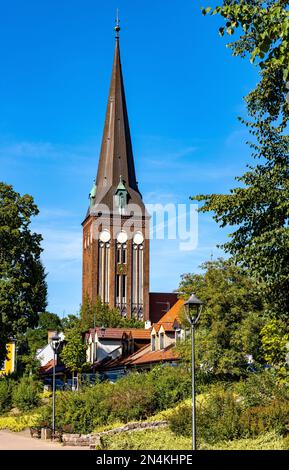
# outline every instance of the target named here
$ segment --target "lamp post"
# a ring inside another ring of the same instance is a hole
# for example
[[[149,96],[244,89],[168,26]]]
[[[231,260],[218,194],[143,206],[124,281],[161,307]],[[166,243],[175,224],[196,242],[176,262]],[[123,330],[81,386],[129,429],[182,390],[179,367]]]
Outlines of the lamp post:
[[[52,436],[54,439],[55,431],[55,370],[57,354],[60,345],[61,339],[57,332],[52,336],[50,344],[53,351],[53,384],[52,391],[53,395],[52,408]]]
[[[196,405],[195,382],[195,328],[199,320],[201,314],[203,303],[202,301],[198,299],[193,292],[190,297],[184,304],[186,311],[187,317],[189,321],[191,326],[192,338],[192,449],[196,451]]]

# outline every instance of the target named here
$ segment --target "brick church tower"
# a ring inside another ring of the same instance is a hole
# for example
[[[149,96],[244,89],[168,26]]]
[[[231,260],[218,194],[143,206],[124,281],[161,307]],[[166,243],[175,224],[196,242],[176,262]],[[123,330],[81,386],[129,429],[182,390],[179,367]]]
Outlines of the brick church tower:
[[[136,178],[133,154],[125,96],[120,56],[119,39],[119,25],[115,26],[116,36],[114,59],[101,148],[96,179],[89,195],[90,205],[83,223],[83,265],[82,286],[83,300],[87,297],[94,301],[99,297],[111,307],[117,307],[122,315],[128,318],[133,317],[143,320],[149,319],[149,216],[146,211]]]

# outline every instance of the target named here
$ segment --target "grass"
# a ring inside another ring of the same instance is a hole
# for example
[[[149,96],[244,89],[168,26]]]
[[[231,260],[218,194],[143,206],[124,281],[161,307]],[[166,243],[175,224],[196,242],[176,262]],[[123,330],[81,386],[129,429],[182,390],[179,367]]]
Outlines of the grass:
[[[112,435],[108,435],[102,438],[103,446],[102,448],[106,450],[191,450],[191,439],[177,436],[167,428],[163,428],[156,430],[145,430],[133,432],[128,432]],[[244,439],[220,442],[214,445],[210,445],[205,443],[200,443],[198,447],[201,450],[289,450],[289,437],[283,438],[273,431],[260,436],[255,439]]]

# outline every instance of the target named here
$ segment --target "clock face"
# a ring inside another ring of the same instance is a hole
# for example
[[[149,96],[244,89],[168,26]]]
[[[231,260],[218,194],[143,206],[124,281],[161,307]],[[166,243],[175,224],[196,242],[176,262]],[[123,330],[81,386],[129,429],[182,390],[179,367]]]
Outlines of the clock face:
[[[127,242],[128,237],[126,232],[124,231],[122,231],[118,233],[117,238],[117,242],[122,244]]]
[[[143,243],[144,239],[143,234],[141,232],[137,232],[137,234],[136,232],[133,238],[133,242],[137,245],[139,245]]]
[[[105,243],[109,242],[110,238],[111,238],[110,233],[108,230],[103,230],[100,234],[99,238],[101,242]]]

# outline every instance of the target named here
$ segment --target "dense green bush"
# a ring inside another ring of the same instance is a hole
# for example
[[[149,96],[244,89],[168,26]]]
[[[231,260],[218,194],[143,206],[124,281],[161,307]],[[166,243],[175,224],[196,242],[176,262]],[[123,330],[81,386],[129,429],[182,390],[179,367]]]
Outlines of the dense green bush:
[[[283,435],[289,432],[289,403],[280,400],[276,400],[268,405],[262,406],[251,407],[243,411],[240,418],[241,425],[248,435],[254,437],[269,431],[275,430],[278,433]]]
[[[111,394],[108,398],[108,402],[113,419],[125,422],[136,420],[145,419],[158,409],[156,400],[154,398],[155,390],[151,374],[147,373],[132,373],[116,382]]]
[[[198,437],[209,443],[213,443],[218,441],[236,439],[243,435],[243,429],[240,421],[240,417],[242,409],[236,398],[232,392],[222,387],[214,387],[205,401],[197,405],[197,414],[196,412],[198,431]],[[188,436],[191,434],[191,407],[187,406],[183,406],[178,408],[175,413],[169,417],[169,423],[172,431],[179,435]]]
[[[159,366],[153,369],[150,374],[154,385],[154,393],[153,398],[157,409],[161,410],[175,406],[175,404],[191,396],[191,376],[186,368],[181,366],[173,367],[169,365]]]
[[[12,406],[12,381],[6,378],[1,378],[0,381],[0,413],[5,413],[5,412],[10,410]]]
[[[274,370],[268,370],[260,373],[253,373],[245,380],[240,381],[235,388],[236,392],[241,396],[245,407],[262,406],[269,404],[276,399],[287,401],[289,401],[289,389],[287,384],[279,380]]]
[[[91,432],[99,425],[109,422],[110,415],[110,411],[108,402],[108,398],[113,389],[113,385],[109,383],[98,384],[92,387],[88,387],[77,392],[58,392],[56,395],[56,428],[65,432],[82,433],[87,433]],[[46,421],[50,422],[52,413],[52,406],[51,403],[41,410],[40,421]]]
[[[188,405],[181,405],[176,411],[176,412],[170,415],[169,420],[170,429],[178,436],[184,436],[189,437],[192,433],[192,407]]]
[[[86,387],[77,392],[62,392],[57,394],[56,404],[57,428],[78,433],[85,433],[93,431],[96,427],[110,423],[135,421],[145,419],[157,412],[173,406],[190,394],[190,377],[182,368],[159,367],[149,372],[134,372],[120,379],[114,384],[107,382],[99,383],[92,387]],[[42,421],[51,419],[51,404],[44,408],[41,418]]]
[[[22,411],[27,411],[32,409],[39,405],[40,401],[40,384],[31,377],[22,377],[18,384],[13,388],[12,397],[13,405],[20,409]]]

